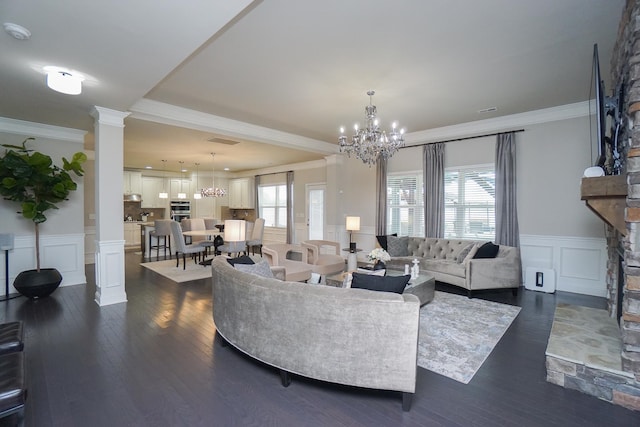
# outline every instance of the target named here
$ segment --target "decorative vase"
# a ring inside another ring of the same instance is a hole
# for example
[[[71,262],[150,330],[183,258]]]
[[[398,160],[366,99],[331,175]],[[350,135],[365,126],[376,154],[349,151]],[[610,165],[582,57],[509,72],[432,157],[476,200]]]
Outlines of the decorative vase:
[[[27,270],[18,274],[15,279],[13,285],[19,293],[29,298],[41,298],[46,297],[56,290],[62,281],[62,277],[58,270],[54,268],[41,268],[40,271],[34,270]]]
[[[383,261],[377,260],[376,260],[373,266],[373,270],[378,270],[385,269],[386,267],[385,263]]]

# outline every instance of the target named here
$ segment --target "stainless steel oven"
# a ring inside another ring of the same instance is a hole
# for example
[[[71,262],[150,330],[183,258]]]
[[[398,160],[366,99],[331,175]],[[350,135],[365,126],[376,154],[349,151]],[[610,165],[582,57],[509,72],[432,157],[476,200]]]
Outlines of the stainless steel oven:
[[[179,222],[183,219],[190,219],[190,201],[186,200],[173,200],[170,202],[171,218],[172,219]]]

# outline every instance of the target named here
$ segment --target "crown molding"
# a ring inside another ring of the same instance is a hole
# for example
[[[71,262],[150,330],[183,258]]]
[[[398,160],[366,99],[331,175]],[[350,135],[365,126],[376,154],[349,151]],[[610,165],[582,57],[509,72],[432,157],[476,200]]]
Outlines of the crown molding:
[[[294,149],[324,154],[335,154],[338,150],[338,146],[330,143],[251,124],[177,106],[143,98],[135,103],[130,109],[132,118],[219,134],[227,137],[245,139],[279,146]]]
[[[0,132],[3,132],[34,137],[48,138],[73,142],[84,144],[84,138],[87,132],[82,130],[55,126],[32,122],[25,121],[2,117],[0,117]]]
[[[405,142],[406,146],[459,138],[467,137],[479,134],[512,130],[517,128],[539,124],[588,116],[590,114],[588,101],[576,103],[505,116],[432,129],[405,134]]]

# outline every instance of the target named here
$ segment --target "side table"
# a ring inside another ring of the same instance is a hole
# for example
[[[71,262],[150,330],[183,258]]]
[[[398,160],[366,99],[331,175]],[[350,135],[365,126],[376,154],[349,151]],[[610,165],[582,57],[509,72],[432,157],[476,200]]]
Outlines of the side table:
[[[349,248],[343,248],[342,251],[344,251],[348,252],[347,265],[347,271],[355,271],[357,268],[357,252],[361,252],[363,250],[361,249],[356,249],[352,250]]]

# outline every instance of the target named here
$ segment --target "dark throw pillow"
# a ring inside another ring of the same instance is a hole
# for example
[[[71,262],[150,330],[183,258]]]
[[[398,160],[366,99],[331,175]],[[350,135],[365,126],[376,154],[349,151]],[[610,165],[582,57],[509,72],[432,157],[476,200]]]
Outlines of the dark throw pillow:
[[[351,288],[356,288],[367,289],[377,291],[383,291],[401,294],[404,290],[411,277],[410,275],[396,276],[382,276],[354,273],[352,275]]]
[[[234,266],[237,264],[246,264],[250,265],[255,264],[254,261],[248,256],[244,255],[234,258],[228,258],[227,260],[230,265]]]
[[[393,236],[387,236],[387,245],[388,247],[387,251],[391,257],[395,257],[408,256],[410,255],[408,250],[409,238],[408,236],[397,237]]]
[[[376,238],[381,248],[382,248],[385,250],[387,250],[387,239],[388,235],[379,235],[381,236],[376,236]],[[397,233],[393,233],[395,234],[389,235],[392,236],[397,237]]]
[[[499,245],[496,245],[491,242],[487,242],[478,248],[478,249],[474,256],[474,259],[490,258],[494,258],[497,256],[499,249]]]

